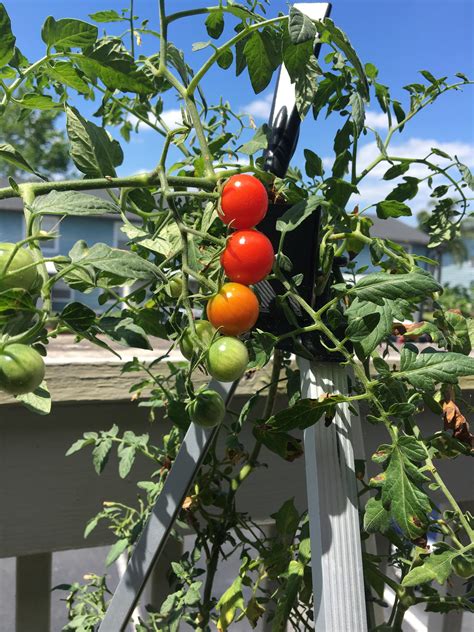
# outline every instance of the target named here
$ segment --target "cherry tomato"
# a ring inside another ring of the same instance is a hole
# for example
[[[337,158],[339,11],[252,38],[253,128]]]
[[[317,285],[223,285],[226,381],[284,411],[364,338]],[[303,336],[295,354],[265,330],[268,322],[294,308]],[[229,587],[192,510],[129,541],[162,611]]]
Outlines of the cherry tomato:
[[[195,352],[200,353],[204,349],[208,347],[216,333],[215,329],[210,322],[203,320],[198,320],[194,323],[197,339],[197,341],[193,339],[192,330],[188,327],[185,331],[180,343],[180,350],[184,357],[190,360]]]
[[[17,343],[13,343],[0,351],[0,389],[10,394],[15,395],[28,393],[33,391],[40,385],[43,380],[45,372],[45,367],[43,359],[39,353],[33,348],[23,344]]]
[[[225,404],[222,398],[216,391],[206,388],[197,393],[196,397],[190,404],[188,409],[192,421],[197,424],[204,427],[212,427],[218,425],[223,421],[225,414]]]
[[[26,290],[33,290],[38,282],[38,273],[36,267],[32,267],[35,261],[30,251],[24,248],[19,248],[11,261],[9,262],[11,254],[17,244],[1,242],[0,245],[0,291],[12,288],[22,288]],[[6,266],[9,261],[8,269],[5,271]]]
[[[240,230],[232,234],[228,239],[226,247],[221,257],[221,262],[227,276],[230,280],[247,285],[255,284],[265,278],[270,272],[272,268],[274,260],[274,251],[270,240],[262,233],[256,230]]]
[[[256,177],[246,174],[241,174],[230,177],[223,188],[221,198],[221,212],[220,216],[223,222],[235,229],[241,229],[252,228],[261,221],[265,217],[268,207],[268,197],[267,192],[263,184]]]
[[[259,307],[258,300],[253,291],[244,285],[237,283],[225,283],[218,293],[210,299],[207,305],[207,316],[212,325],[222,333],[227,336],[238,336],[252,328],[257,320],[259,312]]]
[[[244,373],[249,362],[249,358],[247,349],[243,342],[236,338],[224,336],[213,342],[208,351],[207,364],[208,370],[211,376],[222,382],[231,382],[240,379]]]

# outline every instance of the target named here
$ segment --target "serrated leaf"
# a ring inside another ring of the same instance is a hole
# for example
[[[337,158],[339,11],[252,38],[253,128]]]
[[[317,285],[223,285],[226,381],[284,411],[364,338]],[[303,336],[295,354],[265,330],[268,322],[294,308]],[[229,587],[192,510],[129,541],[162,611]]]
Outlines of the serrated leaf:
[[[467,166],[463,164],[458,161],[457,165],[462,176],[463,181],[465,182],[470,190],[474,191],[474,178],[470,170]]]
[[[130,92],[142,95],[150,95],[155,89],[151,80],[143,71],[138,69],[133,58],[126,50],[120,40],[108,39],[100,41],[94,46],[84,50],[82,55],[74,55],[73,59],[90,79],[94,80],[98,77],[111,91],[119,90],[123,92]]]
[[[109,551],[105,562],[106,566],[109,566],[118,559],[119,556],[128,548],[129,544],[129,540],[126,538],[122,538],[117,541],[111,548]]]
[[[416,348],[411,345],[405,345],[401,354],[400,367],[400,371],[393,374],[395,378],[405,379],[413,386],[421,390],[432,391],[436,383],[457,383],[459,377],[474,375],[474,358],[469,357],[459,353],[449,352],[442,352],[429,348],[418,354]]]
[[[230,625],[234,620],[238,610],[244,611],[245,607],[242,589],[242,579],[239,575],[220,598],[216,605],[216,608],[219,613],[217,628],[220,632],[226,632]]]
[[[270,134],[268,125],[264,124],[264,125],[258,128],[255,133],[252,139],[240,147],[238,151],[246,155],[252,155],[267,148],[268,146],[269,132]]]
[[[158,268],[152,263],[141,257],[135,253],[114,248],[102,243],[97,243],[90,248],[80,261],[81,265],[91,266],[96,269],[102,271],[127,279],[142,280],[148,280],[156,278],[160,276]]]
[[[288,26],[288,30],[292,44],[298,44],[314,40],[317,32],[316,27],[312,20],[307,16],[296,8],[293,5],[290,9]]]
[[[305,429],[315,424],[323,415],[332,414],[336,405],[347,400],[343,395],[332,395],[327,397],[322,397],[319,399],[300,399],[291,407],[278,412],[266,424],[270,430],[280,432],[296,429]]]
[[[459,552],[455,550],[437,550],[427,556],[423,557],[423,564],[414,568],[406,575],[402,581],[402,586],[411,587],[436,580],[440,585],[444,584],[452,572],[452,562]]]
[[[98,325],[101,331],[115,341],[122,345],[129,347],[151,350],[152,347],[143,328],[138,325],[129,317],[124,318],[106,317],[101,319]]]
[[[21,99],[17,100],[17,104],[25,108],[29,109],[48,110],[60,107],[59,103],[55,102],[51,96],[31,92],[23,95]]]
[[[388,169],[385,173],[383,177],[384,180],[390,180],[402,175],[409,170],[410,166],[410,162],[401,162],[393,166]]]
[[[92,458],[94,467],[97,474],[100,474],[106,466],[108,459],[112,446],[112,440],[109,438],[102,438],[96,445],[92,452]]]
[[[76,167],[88,177],[92,177],[116,176],[115,168],[123,163],[123,153],[119,143],[111,138],[104,129],[84,119],[77,109],[70,107],[66,107],[67,122],[66,127],[69,140],[71,144],[71,156]]]
[[[51,397],[47,387],[47,383],[44,379],[41,384],[33,392],[25,394],[17,395],[15,398],[25,406],[30,411],[40,415],[46,415],[50,413],[51,409]]]
[[[268,85],[272,78],[274,70],[273,62],[270,58],[262,33],[258,31],[254,31],[247,39],[243,51],[245,57],[252,86],[255,93],[261,93]]]
[[[382,219],[386,219],[391,217],[396,218],[404,216],[411,216],[412,214],[411,209],[405,204],[399,201],[395,200],[385,200],[376,204],[376,213],[378,217]]]
[[[370,302],[361,301],[358,297],[352,303],[350,307],[346,310],[346,314],[349,319],[349,324],[345,334],[356,344],[357,355],[362,358],[366,357],[386,338],[391,334],[393,321],[392,302],[385,299],[380,306]]]
[[[1,35],[0,42],[0,67],[4,66],[10,62],[15,52],[15,45],[16,39],[11,30],[11,21],[3,3],[0,3],[0,31]]]
[[[55,63],[51,62],[46,66],[44,70],[47,75],[53,79],[74,89],[78,92],[85,95],[91,95],[91,88],[81,76],[78,71],[70,62],[64,61],[56,61]]]
[[[99,11],[89,15],[90,18],[99,23],[108,23],[124,21],[128,21],[128,19],[121,16],[114,10],[102,10],[104,11]]]
[[[218,39],[221,35],[224,29],[225,24],[224,19],[224,11],[220,10],[210,12],[205,22],[205,24],[208,35],[214,39]]]
[[[323,167],[322,160],[316,153],[309,149],[304,149],[305,162],[305,170],[308,177],[313,178],[323,175],[324,171]]]
[[[365,120],[365,107],[364,102],[361,96],[358,92],[353,92],[350,97],[349,102],[352,109],[351,114],[352,119],[358,135],[360,134],[364,126]]]
[[[16,150],[12,145],[8,144],[0,144],[0,158],[19,168],[39,176],[39,175],[31,165],[27,161],[21,154],[18,150]]]
[[[119,214],[120,210],[118,206],[110,200],[75,191],[68,191],[64,192],[52,191],[50,193],[36,197],[31,207],[35,213],[53,215],[95,216],[110,214]]]
[[[385,533],[390,526],[390,515],[382,504],[381,500],[373,497],[368,500],[365,508],[364,519],[364,530],[368,533]]]
[[[56,21],[51,15],[46,20],[42,28],[41,35],[44,42],[50,47],[54,47],[58,50],[63,50],[69,48],[85,48],[94,44],[97,39],[98,34],[98,30],[96,26],[80,20],[67,18]]]
[[[126,446],[120,445],[118,452],[119,462],[119,474],[122,479],[126,477],[129,473],[132,467],[135,460],[136,454],[136,445],[128,445]]]
[[[364,277],[346,293],[357,296],[362,301],[367,301],[375,303],[379,305],[383,305],[385,299],[409,299],[425,296],[430,293],[440,291],[441,287],[433,277],[433,276],[421,270],[402,274],[390,274],[382,272],[370,274]]]
[[[272,632],[285,632],[291,611],[296,602],[303,579],[305,566],[301,561],[291,560],[288,568],[284,591],[278,602],[274,618],[272,622]]]
[[[99,516],[96,516],[91,519],[88,522],[85,528],[83,536],[85,540],[86,539],[94,529],[95,529],[99,522],[100,518]]]
[[[291,232],[296,228],[308,217],[313,213],[317,211],[319,207],[326,204],[325,200],[323,198],[316,196],[310,196],[309,198],[299,201],[285,212],[276,222],[276,230],[283,233]]]

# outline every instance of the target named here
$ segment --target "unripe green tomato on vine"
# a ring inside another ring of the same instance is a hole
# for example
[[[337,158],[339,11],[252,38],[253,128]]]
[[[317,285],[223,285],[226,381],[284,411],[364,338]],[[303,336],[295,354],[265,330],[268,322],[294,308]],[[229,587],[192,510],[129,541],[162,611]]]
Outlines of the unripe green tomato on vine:
[[[15,343],[5,347],[0,352],[0,389],[12,395],[18,395],[32,392],[40,385],[44,378],[45,371],[45,367],[43,359],[39,353],[31,347],[23,344]]]
[[[207,364],[210,375],[219,381],[224,382],[232,382],[241,378],[245,372],[249,361],[248,351],[246,347],[239,339],[232,337],[222,337],[213,342],[209,349],[207,359]]]
[[[213,427],[219,424],[223,421],[225,414],[225,404],[221,396],[215,391],[211,389],[203,389],[197,393],[196,398],[190,403],[188,408],[191,420],[195,423],[203,427]]]
[[[176,275],[171,278],[168,285],[167,292],[171,297],[171,298],[178,299],[181,295],[183,287],[183,281],[180,275]]]
[[[208,348],[216,333],[216,330],[209,321],[203,320],[197,320],[194,324],[196,335],[201,348],[198,347],[198,342],[193,340],[192,331],[190,327],[186,328],[180,342],[180,349],[182,354],[186,359],[190,360],[195,352],[197,353]]]
[[[2,242],[0,245],[0,291],[16,288],[20,288],[29,291],[37,288],[39,277],[36,267],[33,267],[35,261],[30,251],[24,248],[20,248],[15,254],[5,271],[6,266],[10,258],[12,252],[17,244]],[[32,266],[26,269],[27,266]]]
[[[474,575],[474,558],[460,555],[453,559],[452,564],[452,568],[455,573],[461,578],[468,579]]]

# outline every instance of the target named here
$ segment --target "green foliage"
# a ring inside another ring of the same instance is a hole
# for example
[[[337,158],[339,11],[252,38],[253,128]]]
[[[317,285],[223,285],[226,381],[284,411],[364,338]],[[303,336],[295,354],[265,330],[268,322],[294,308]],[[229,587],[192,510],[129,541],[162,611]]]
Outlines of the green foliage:
[[[308,520],[289,499],[272,514],[275,530],[271,536],[239,509],[238,492],[257,467],[264,466],[268,451],[289,462],[303,456],[301,431],[317,423],[329,426],[337,413],[363,401],[365,422],[381,426],[389,437],[371,458],[382,470],[367,480],[363,463],[356,463],[362,499],[366,499],[362,533],[382,533],[391,543],[389,562],[400,571],[400,581],[384,576],[377,556],[364,556],[368,598],[381,600],[387,583],[399,597],[389,620],[401,624],[402,609],[416,602],[435,612],[472,608],[470,593],[464,587],[440,597],[431,582],[445,583],[472,560],[472,518],[462,511],[437,470],[437,459],[468,458],[472,439],[462,412],[461,385],[473,372],[472,295],[458,289],[445,289],[423,266],[434,262],[408,253],[401,244],[372,236],[372,221],[359,210],[363,179],[379,166],[390,192],[373,206],[380,219],[409,216],[421,183],[429,189],[434,210],[419,219],[433,246],[460,256],[473,180],[468,167],[436,147],[423,157],[392,155],[391,140],[408,127],[410,120],[447,92],[469,87],[470,80],[460,72],[452,83],[423,69],[419,81],[405,86],[407,99],[394,100],[374,64],[361,61],[346,34],[329,19],[315,23],[293,6],[288,14],[267,18],[267,0],[247,0],[244,5],[228,0],[215,7],[186,9],[162,18],[172,28],[182,17],[202,21],[211,40],[194,43],[192,59],[205,59],[201,67],[191,66],[185,54],[168,39],[168,29],[153,26],[154,16],[137,17],[130,9],[97,11],[89,16],[95,24],[74,19],[48,17],[43,26],[44,58],[31,64],[18,49],[6,9],[0,3],[0,120],[3,133],[0,157],[3,175],[19,178],[0,190],[0,199],[20,197],[24,202],[25,238],[18,246],[30,249],[42,281],[29,292],[15,287],[0,293],[0,342],[32,344],[46,355],[50,338],[67,331],[117,355],[110,342],[137,349],[152,349],[152,336],[168,340],[168,349],[150,363],[133,359],[122,367],[137,378],[130,395],[149,412],[150,421],[165,418],[171,427],[161,440],[113,425],[109,431],[86,432],[67,452],[89,449],[96,474],[113,467],[121,479],[133,476],[137,461],[148,462],[150,475],[137,483],[137,501],[130,506],[109,499],[85,527],[85,538],[101,523],[115,536],[106,564],[132,551],[169,472],[190,423],[188,409],[207,370],[205,348],[186,361],[172,362],[168,358],[225,279],[219,262],[228,231],[219,218],[219,200],[226,177],[244,172],[258,176],[268,189],[270,201],[287,205],[276,224],[280,242],[272,275],[278,289],[277,305],[289,320],[284,334],[257,328],[244,339],[250,358],[248,374],[271,367],[271,374],[237,411],[231,405],[219,431],[223,440],[211,448],[178,517],[196,535],[192,548],[171,566],[169,594],[161,604],[151,604],[137,631],[176,632],[186,625],[194,629],[231,630],[236,622],[253,629],[265,614],[275,630],[312,628],[311,556]],[[247,69],[255,94],[266,89],[283,63],[294,85],[298,115],[336,118],[332,160],[325,167],[316,146],[304,147],[304,172],[293,166],[282,179],[262,170],[261,154],[272,137],[267,124],[252,132],[253,121],[225,101],[209,102],[205,93],[206,74],[214,66],[229,70],[234,62],[237,77]],[[40,229],[43,217],[115,215],[128,245],[120,249],[79,239],[68,252],[52,258],[57,271],[49,278],[41,245],[53,236]],[[318,362],[304,345],[308,335],[317,337],[324,349],[352,372],[350,392],[344,395],[328,392],[316,400],[300,398],[300,377],[286,346],[291,339],[298,353]],[[109,597],[104,578],[90,576],[85,583],[58,587],[68,592],[69,630],[96,630],[104,615]],[[320,224],[316,306],[305,299],[304,279],[288,256],[288,242],[316,216]],[[125,143],[145,125],[149,127],[158,162],[150,173],[119,176]],[[430,335],[434,344],[420,352],[414,344],[394,345],[392,325],[412,320],[421,302],[433,308],[431,320],[413,325],[407,335]],[[77,292],[99,297],[94,309],[78,299],[52,315],[51,291],[59,280]],[[48,414],[52,400],[44,383],[34,392],[17,398],[38,414]],[[416,418],[428,408],[445,417],[446,428],[426,437]],[[219,589],[213,580],[230,550],[241,566],[228,585]],[[387,131],[384,137],[366,125],[366,110],[376,103],[386,116]],[[357,153],[364,137],[374,141],[379,155],[361,170]],[[162,113],[172,97],[182,113],[178,126],[170,130]],[[84,98],[99,101],[93,121],[85,119],[78,104]],[[439,517],[431,493],[436,490],[451,508]],[[358,267],[357,258],[366,248],[376,272]],[[250,423],[255,444],[250,452],[240,433]],[[332,265],[346,254],[350,261],[342,278]],[[430,534],[440,535],[434,552],[424,548]],[[79,172],[71,182],[56,177],[71,171],[71,162]],[[275,408],[279,388],[289,400],[286,407]],[[103,33],[108,24],[117,25],[120,36]],[[66,111],[66,134],[60,130],[60,115]],[[180,278],[179,292],[170,292],[170,282]],[[147,38],[150,47],[138,50],[138,41]],[[169,150],[172,146],[181,156],[173,163]],[[322,47],[319,62],[314,55],[315,44]],[[2,276],[13,262],[4,261]],[[295,305],[303,316],[295,320]]]

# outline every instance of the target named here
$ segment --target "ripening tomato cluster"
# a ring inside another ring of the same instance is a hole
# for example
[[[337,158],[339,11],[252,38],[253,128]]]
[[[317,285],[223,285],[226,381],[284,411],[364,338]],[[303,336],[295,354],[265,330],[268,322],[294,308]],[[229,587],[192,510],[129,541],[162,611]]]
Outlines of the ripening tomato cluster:
[[[217,294],[207,303],[207,316],[212,325],[226,336],[238,336],[250,330],[256,323],[259,312],[259,304],[255,293],[248,287],[264,279],[271,271],[274,259],[274,253],[271,241],[254,227],[265,217],[268,207],[268,198],[266,190],[262,183],[251,175],[242,174],[231,177],[224,186],[221,198],[221,219],[226,225],[235,230],[230,236],[221,257],[221,264],[230,282],[225,283]]]

